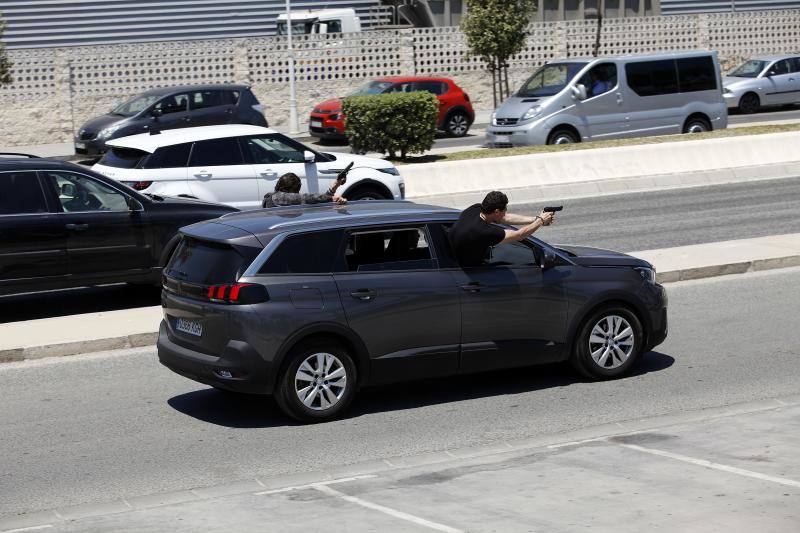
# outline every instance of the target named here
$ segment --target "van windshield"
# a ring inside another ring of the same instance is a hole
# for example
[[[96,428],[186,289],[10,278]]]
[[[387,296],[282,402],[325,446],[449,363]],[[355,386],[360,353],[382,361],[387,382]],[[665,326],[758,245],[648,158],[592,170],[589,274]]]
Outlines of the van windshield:
[[[565,88],[568,83],[574,78],[576,74],[588,64],[587,62],[571,62],[567,63],[552,63],[545,65],[535,72],[523,85],[516,95],[520,97],[547,96],[551,96],[556,94]]]
[[[763,71],[767,64],[767,61],[753,60],[749,60],[730,72],[728,76],[732,77],[755,78]]]

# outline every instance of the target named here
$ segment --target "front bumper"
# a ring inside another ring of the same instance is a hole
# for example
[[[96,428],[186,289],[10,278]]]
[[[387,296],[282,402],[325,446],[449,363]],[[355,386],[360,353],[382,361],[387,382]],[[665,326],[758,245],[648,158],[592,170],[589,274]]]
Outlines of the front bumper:
[[[733,90],[728,93],[723,92],[723,98],[725,102],[728,109],[734,109],[738,108],[741,97],[745,91],[739,90]]]
[[[666,289],[660,285],[655,285],[659,293],[656,297],[658,303],[655,307],[650,309],[649,331],[647,337],[647,342],[646,351],[650,350],[662,343],[666,339],[668,332],[668,315],[667,311],[668,299]]]
[[[486,128],[486,146],[493,148],[498,148],[518,146],[543,145],[547,143],[547,130],[537,121],[517,126],[490,126]]]
[[[74,143],[75,154],[88,155],[101,155],[107,151],[105,140],[96,139],[84,140],[75,138]]]
[[[156,345],[160,362],[169,369],[185,377],[201,383],[237,392],[256,394],[268,394],[272,392],[269,382],[269,366],[248,343],[240,341],[229,341],[221,355],[210,355],[179,345],[171,339],[166,323],[162,320]],[[219,375],[219,371],[230,371],[235,377],[225,378]]]

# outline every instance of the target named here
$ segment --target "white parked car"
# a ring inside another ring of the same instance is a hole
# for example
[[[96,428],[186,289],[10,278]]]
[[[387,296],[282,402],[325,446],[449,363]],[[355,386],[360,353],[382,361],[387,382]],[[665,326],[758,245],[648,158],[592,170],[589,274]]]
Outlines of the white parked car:
[[[323,153],[315,151],[294,140],[271,129],[252,125],[218,125],[164,131],[120,138],[107,142],[109,150],[92,169],[143,192],[165,196],[183,196],[230,205],[242,209],[260,207],[264,195],[273,191],[279,177],[290,172],[300,176],[302,183],[302,192],[324,193],[335,179],[337,174],[353,161],[354,165],[348,175],[347,183],[336,192],[349,200],[404,198],[404,183],[396,168],[385,160],[357,155]]]
[[[723,95],[727,104],[728,108],[737,108],[744,114],[754,113],[764,106],[781,105],[800,103],[800,55],[783,55],[781,56],[766,56],[749,59],[733,70],[723,80]]]

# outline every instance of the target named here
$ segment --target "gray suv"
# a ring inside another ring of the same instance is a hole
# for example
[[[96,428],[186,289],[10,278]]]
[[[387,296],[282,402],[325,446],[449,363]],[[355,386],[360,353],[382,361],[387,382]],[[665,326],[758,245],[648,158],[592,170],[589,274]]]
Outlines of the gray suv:
[[[624,254],[577,246],[553,246],[533,238],[492,248],[483,266],[461,269],[454,259],[446,236],[460,211],[405,202],[351,202],[345,207],[293,207],[243,212],[182,228],[182,240],[164,272],[162,299],[164,314],[157,344],[160,363],[184,376],[226,391],[273,395],[286,414],[305,422],[325,421],[342,413],[362,386],[569,360],[586,377],[605,380],[626,374],[642,354],[667,338],[667,297],[650,263]]]
[[[248,86],[231,84],[217,85],[192,85],[158,88],[147,91],[115,107],[108,113],[92,119],[83,124],[75,136],[74,145],[76,154],[99,155],[107,151],[106,142],[112,139],[159,130],[225,124],[247,124],[265,127],[269,126],[263,114],[263,107]]]

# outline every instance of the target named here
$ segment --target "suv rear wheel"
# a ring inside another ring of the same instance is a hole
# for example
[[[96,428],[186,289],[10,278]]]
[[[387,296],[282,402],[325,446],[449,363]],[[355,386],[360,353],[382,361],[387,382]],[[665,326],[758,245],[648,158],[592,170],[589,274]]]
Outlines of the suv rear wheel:
[[[356,368],[351,357],[343,347],[334,341],[318,340],[302,344],[291,351],[289,363],[276,389],[275,399],[282,410],[291,417],[304,422],[318,422],[332,419],[345,410],[352,400],[355,393],[357,379]]]
[[[378,200],[387,199],[383,193],[374,187],[367,186],[358,188],[354,193],[347,195],[347,199],[352,201],[359,200]]]
[[[589,378],[600,380],[614,378],[626,373],[635,363],[641,353],[644,337],[641,324],[637,316],[628,309],[620,306],[609,306],[595,311],[583,324],[574,343],[571,362],[580,373]]]

